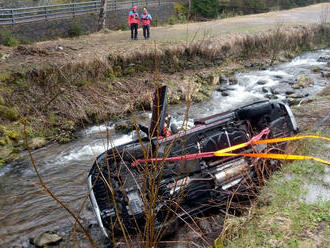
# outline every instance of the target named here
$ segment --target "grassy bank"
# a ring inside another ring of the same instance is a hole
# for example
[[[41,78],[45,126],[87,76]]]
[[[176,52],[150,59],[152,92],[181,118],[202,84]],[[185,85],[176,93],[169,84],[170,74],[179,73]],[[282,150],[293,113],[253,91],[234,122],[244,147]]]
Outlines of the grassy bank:
[[[282,170],[274,174],[267,184],[263,187],[257,200],[251,208],[241,217],[230,217],[225,221],[224,228],[221,237],[217,239],[215,246],[218,247],[328,247],[330,234],[330,209],[329,190],[330,186],[329,177],[329,169],[326,165],[310,161],[296,161],[284,165]],[[289,145],[288,152],[298,154],[310,155],[330,160],[330,147],[328,141],[314,140],[309,139],[293,143]],[[327,96],[318,97],[312,102],[301,106],[306,114],[316,112],[318,115],[315,105],[326,103],[329,107],[330,98],[328,94]],[[317,134],[330,137],[329,120]],[[307,134],[315,134],[316,131],[310,129],[304,132]]]
[[[72,139],[74,131],[91,123],[105,122],[110,119],[116,119],[132,110],[139,109],[150,109],[151,99],[155,81],[159,81],[170,86],[169,103],[177,103],[184,99],[186,89],[194,89],[194,101],[201,101],[210,96],[210,91],[218,86],[218,77],[222,74],[230,74],[237,70],[256,69],[261,68],[293,58],[302,51],[327,46],[330,39],[330,25],[324,25],[287,27],[278,25],[275,29],[251,35],[233,35],[230,40],[219,40],[205,37],[196,41],[160,44],[152,47],[144,47],[133,53],[125,53],[109,54],[105,59],[96,59],[85,62],[43,64],[10,72],[2,72],[0,76],[0,117],[1,123],[0,130],[1,164],[16,159],[18,152],[24,149],[23,134],[24,126],[34,148],[40,147],[50,141],[68,142]],[[21,46],[16,48],[16,53],[27,54],[32,53],[41,56],[47,56],[43,51],[32,46]]]

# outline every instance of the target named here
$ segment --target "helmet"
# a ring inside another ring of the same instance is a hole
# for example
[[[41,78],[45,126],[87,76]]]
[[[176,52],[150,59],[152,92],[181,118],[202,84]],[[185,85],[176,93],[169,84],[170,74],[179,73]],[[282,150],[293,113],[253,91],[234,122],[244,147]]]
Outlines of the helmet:
[[[169,126],[171,120],[171,116],[167,113],[167,114],[165,118],[165,123]]]
[[[137,6],[133,6],[132,9],[133,10],[137,10],[138,7]]]

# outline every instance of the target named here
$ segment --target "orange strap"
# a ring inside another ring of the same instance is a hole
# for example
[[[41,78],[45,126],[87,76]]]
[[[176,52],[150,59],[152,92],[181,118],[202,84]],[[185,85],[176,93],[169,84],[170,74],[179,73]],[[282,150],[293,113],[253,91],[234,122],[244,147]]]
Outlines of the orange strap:
[[[255,157],[262,158],[275,159],[294,160],[314,160],[324,164],[326,164],[330,166],[330,162],[326,161],[316,157],[310,156],[299,155],[283,154],[263,153],[253,153],[243,154],[225,153],[216,153],[215,156],[236,156]]]
[[[277,138],[273,139],[259,140],[253,141],[250,143],[254,144],[258,144],[275,143],[287,141],[296,140],[307,138],[323,139],[324,140],[330,141],[330,138],[321,136],[311,135],[307,135],[305,136],[297,136],[293,137]]]

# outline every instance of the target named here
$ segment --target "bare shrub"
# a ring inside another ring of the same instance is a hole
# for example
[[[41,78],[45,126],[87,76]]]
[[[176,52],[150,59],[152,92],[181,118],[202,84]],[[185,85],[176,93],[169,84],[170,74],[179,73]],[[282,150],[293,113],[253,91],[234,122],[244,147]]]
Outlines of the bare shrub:
[[[321,11],[319,17],[319,23],[322,25],[324,25],[330,22],[330,5],[328,4],[324,4],[321,9]]]

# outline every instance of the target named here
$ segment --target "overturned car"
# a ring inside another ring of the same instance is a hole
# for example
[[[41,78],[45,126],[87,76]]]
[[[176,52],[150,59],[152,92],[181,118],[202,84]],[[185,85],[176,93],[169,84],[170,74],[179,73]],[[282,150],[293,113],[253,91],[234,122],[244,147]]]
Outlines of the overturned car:
[[[99,225],[104,233],[108,238],[110,233],[136,230],[143,227],[150,222],[150,213],[154,216],[151,221],[156,229],[164,227],[178,220],[184,220],[215,206],[226,200],[233,191],[239,191],[240,187],[256,179],[260,169],[265,167],[264,160],[262,164],[254,159],[237,156],[227,157],[206,157],[186,160],[186,155],[212,152],[246,142],[266,128],[269,128],[268,138],[284,137],[290,135],[298,130],[294,117],[288,105],[280,101],[267,100],[254,103],[229,111],[198,120],[194,122],[194,127],[188,130],[182,130],[167,137],[163,130],[166,116],[166,101],[167,87],[162,87],[156,91],[150,128],[141,128],[147,135],[141,136],[135,141],[112,148],[98,156],[91,169],[88,178],[88,183],[91,203]],[[263,151],[269,148],[265,146],[245,147],[235,152],[246,152]],[[270,170],[277,166],[278,161],[268,160]],[[278,146],[274,148],[277,152],[281,152],[282,147]],[[167,160],[174,157],[183,158],[176,160]]]

